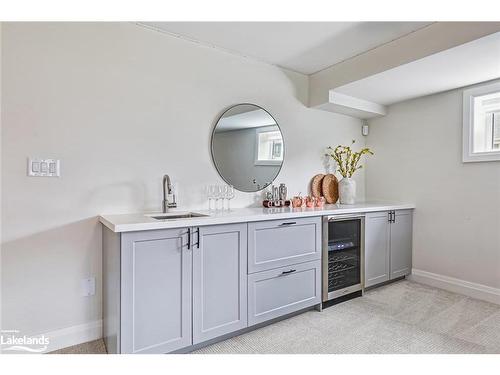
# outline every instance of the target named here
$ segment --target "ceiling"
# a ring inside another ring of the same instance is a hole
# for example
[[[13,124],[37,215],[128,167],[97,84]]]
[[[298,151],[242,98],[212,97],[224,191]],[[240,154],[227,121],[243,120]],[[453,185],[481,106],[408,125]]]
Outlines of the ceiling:
[[[408,34],[432,23],[430,22],[146,22],[141,24],[155,29],[232,53],[241,55],[305,74],[311,74]]]
[[[216,128],[216,132],[223,132],[235,130],[240,130],[268,126],[275,126],[276,124],[275,120],[265,111],[262,109],[257,109],[256,111],[254,106],[250,111],[242,112],[240,111],[231,113],[230,115],[224,115],[219,121]]]
[[[492,34],[397,67],[336,88],[332,91],[383,105],[387,105],[406,100],[494,79],[500,78],[500,32]]]
[[[183,39],[233,54],[250,58],[305,74],[310,75],[310,92],[316,93],[314,107],[325,110],[362,118],[384,115],[387,105],[406,100],[494,79],[500,79],[500,23],[446,22],[150,22],[139,24]],[[346,78],[346,73],[351,82],[340,86],[328,79],[335,75]],[[390,64],[392,59],[399,60],[403,56],[407,63]],[[224,125],[226,130],[234,128],[229,123]],[[372,73],[361,75],[365,70]],[[417,58],[412,61],[407,56]]]

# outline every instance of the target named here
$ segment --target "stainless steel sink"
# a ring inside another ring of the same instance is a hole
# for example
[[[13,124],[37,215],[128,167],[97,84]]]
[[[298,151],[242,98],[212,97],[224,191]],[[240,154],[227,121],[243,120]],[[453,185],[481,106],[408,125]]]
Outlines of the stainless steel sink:
[[[195,218],[208,217],[209,215],[202,214],[193,212],[187,212],[183,213],[172,213],[160,214],[152,216],[149,216],[153,219],[158,220],[173,220],[184,219]]]

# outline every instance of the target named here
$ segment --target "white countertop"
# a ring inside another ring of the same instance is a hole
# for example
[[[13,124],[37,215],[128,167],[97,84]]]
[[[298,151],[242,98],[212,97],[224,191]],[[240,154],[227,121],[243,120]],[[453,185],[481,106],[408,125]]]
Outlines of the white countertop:
[[[407,209],[414,209],[416,205],[412,204],[379,202],[367,202],[351,205],[326,205],[322,208],[240,208],[222,211],[194,210],[188,211],[202,214],[210,216],[203,217],[189,218],[170,220],[157,220],[150,217],[152,214],[163,215],[159,212],[155,213],[143,213],[110,215],[100,215],[100,222],[114,232],[124,232],[161,229],[187,227],[211,225],[235,223],[282,219],[286,219],[296,217],[305,217],[348,214]],[[178,214],[187,213],[187,211],[180,209],[168,210],[172,214]]]

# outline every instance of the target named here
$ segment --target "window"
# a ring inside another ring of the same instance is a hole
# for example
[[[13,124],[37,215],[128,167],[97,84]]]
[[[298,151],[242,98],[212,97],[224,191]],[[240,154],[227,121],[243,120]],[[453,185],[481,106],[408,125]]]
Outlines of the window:
[[[281,164],[283,160],[283,141],[281,133],[279,130],[274,130],[275,127],[272,127],[273,130],[263,128],[257,129],[256,134],[256,152],[255,165],[270,165]]]
[[[463,162],[491,161],[500,160],[500,83],[495,83],[463,91]]]
[[[493,136],[492,145],[493,149],[498,150],[500,150],[500,110],[491,113],[491,122],[493,130]]]

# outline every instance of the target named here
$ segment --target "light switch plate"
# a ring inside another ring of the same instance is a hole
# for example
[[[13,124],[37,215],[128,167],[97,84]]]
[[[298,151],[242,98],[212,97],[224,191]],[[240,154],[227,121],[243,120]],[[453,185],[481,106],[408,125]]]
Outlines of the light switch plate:
[[[82,284],[81,282],[82,290],[82,295],[85,296],[90,296],[95,295],[95,277],[89,277],[91,278],[82,279]]]
[[[37,177],[60,177],[60,160],[55,159],[28,158],[28,176]]]

